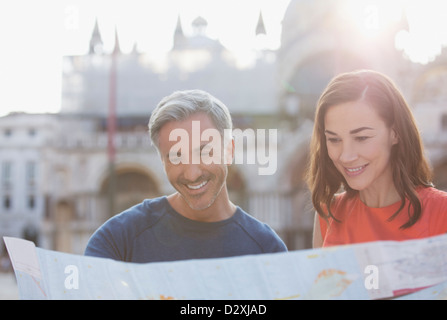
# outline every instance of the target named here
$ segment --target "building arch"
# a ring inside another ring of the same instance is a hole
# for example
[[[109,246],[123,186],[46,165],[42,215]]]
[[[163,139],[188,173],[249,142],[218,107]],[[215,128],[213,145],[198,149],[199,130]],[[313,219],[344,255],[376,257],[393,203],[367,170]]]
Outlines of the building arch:
[[[312,205],[310,192],[306,183],[305,178],[308,169],[309,149],[309,137],[296,144],[288,156],[280,175],[280,179],[284,187],[284,195],[288,200],[290,204],[290,215],[289,222],[282,232],[282,236],[287,245],[290,250],[306,249],[312,247],[312,239],[314,210]]]
[[[116,214],[125,210],[143,201],[144,199],[157,197],[161,195],[160,185],[154,174],[149,170],[137,164],[121,164],[114,169],[114,185],[113,190],[110,190],[112,178],[110,173],[106,174],[101,183],[99,189],[99,197],[103,199],[106,204],[109,197],[113,197],[114,209],[110,213],[106,205],[103,221]]]
[[[238,167],[234,165],[228,166],[228,173],[226,183],[229,195],[230,200],[236,205],[240,206],[243,210],[248,210],[247,192],[247,188],[245,178]]]
[[[368,67],[368,64],[355,54],[347,50],[340,51],[332,50],[323,50],[312,54],[296,62],[295,66],[283,81],[286,85],[282,88],[281,97],[281,105],[288,109],[291,107],[287,105],[286,99],[289,99],[291,95],[295,96],[297,103],[296,110],[282,110],[283,112],[295,114],[301,117],[313,120],[317,100],[331,79],[338,73],[352,71]]]
[[[433,168],[434,183],[435,187],[441,190],[447,191],[447,158],[445,158],[445,159]]]
[[[424,69],[414,82],[412,93],[412,103],[428,102],[447,101],[447,64],[438,64]]]
[[[54,250],[62,252],[72,252],[73,244],[73,234],[72,230],[73,224],[76,220],[76,215],[74,209],[74,204],[70,200],[64,199],[60,199],[55,203],[54,220],[54,227],[53,238]]]

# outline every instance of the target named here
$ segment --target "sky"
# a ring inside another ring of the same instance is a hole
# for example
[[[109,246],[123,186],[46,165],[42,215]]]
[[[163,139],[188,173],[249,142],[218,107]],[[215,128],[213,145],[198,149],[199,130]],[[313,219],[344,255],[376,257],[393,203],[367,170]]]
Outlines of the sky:
[[[178,16],[180,16],[185,34],[192,34],[191,21],[200,15],[208,21],[207,36],[218,40],[243,61],[254,48],[254,30],[261,10],[267,33],[266,44],[269,49],[278,49],[280,45],[281,22],[290,0],[3,0],[0,3],[0,39],[1,43],[0,58],[0,117],[14,111],[37,112],[56,112],[60,110],[62,57],[66,55],[80,55],[88,53],[88,46],[95,21],[97,18],[106,53],[114,47],[114,31],[116,25],[122,52],[130,52],[135,42],[139,51],[158,57],[172,48],[172,38]],[[398,35],[396,44],[415,62],[426,63],[435,57],[440,51],[443,45],[447,45],[447,0],[395,0],[394,2],[405,7],[410,27],[410,32],[403,32]],[[382,10],[391,10],[390,1],[378,0],[364,0],[371,4],[365,15],[375,17],[375,5]]]

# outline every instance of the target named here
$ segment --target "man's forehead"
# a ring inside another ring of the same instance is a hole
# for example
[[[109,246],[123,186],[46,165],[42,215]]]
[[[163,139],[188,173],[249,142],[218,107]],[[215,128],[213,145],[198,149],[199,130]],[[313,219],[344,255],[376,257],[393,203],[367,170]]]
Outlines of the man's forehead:
[[[178,121],[185,121],[189,122],[196,121],[204,122],[212,124],[214,124],[213,120],[211,115],[204,112],[196,112]]]
[[[217,129],[216,125],[211,118],[206,114],[202,113],[198,113],[187,117],[187,118],[180,120],[172,120],[167,122],[162,126],[160,130],[160,135],[163,131],[169,134],[171,131],[177,128],[182,128],[186,130],[198,130],[203,131],[207,129]]]
[[[175,144],[179,146],[182,145],[189,148],[196,149],[202,148],[208,144],[221,144],[223,138],[221,132],[219,131],[208,117],[204,118],[199,118],[195,117],[181,121],[171,121],[167,123],[161,128],[159,138],[159,149],[165,151]]]

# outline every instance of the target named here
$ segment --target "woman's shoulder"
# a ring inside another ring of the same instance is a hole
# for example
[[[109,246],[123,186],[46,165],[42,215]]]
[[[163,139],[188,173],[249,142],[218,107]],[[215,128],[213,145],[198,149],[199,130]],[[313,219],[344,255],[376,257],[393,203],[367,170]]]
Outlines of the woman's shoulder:
[[[447,232],[447,192],[437,189],[433,187],[424,188],[418,189],[418,193],[422,204],[423,211],[428,214],[423,216],[427,217],[430,222],[430,235],[435,235],[442,234]]]
[[[418,193],[422,206],[423,210],[428,212],[435,213],[437,212],[442,214],[442,216],[447,218],[447,192],[433,187],[422,188],[418,189]]]
[[[434,187],[422,187],[418,189],[418,193],[421,200],[422,201],[438,202],[440,203],[447,204],[447,192],[442,190],[440,190]]]

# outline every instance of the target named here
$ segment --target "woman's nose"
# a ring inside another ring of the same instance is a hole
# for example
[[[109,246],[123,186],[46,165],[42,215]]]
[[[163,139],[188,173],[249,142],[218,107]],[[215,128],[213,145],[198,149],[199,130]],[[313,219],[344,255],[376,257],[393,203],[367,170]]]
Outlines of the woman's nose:
[[[342,149],[341,152],[339,159],[342,163],[349,163],[354,161],[357,160],[358,156],[357,150],[349,143],[343,143]]]

